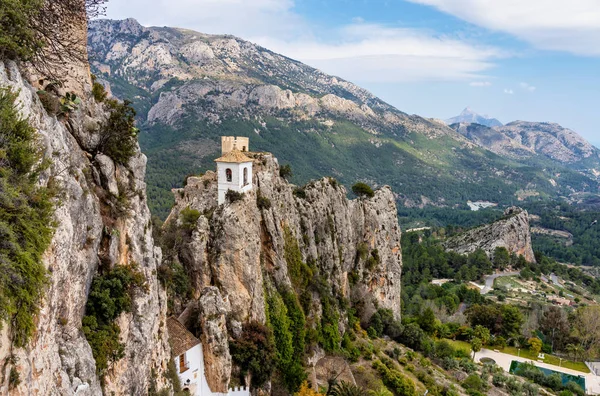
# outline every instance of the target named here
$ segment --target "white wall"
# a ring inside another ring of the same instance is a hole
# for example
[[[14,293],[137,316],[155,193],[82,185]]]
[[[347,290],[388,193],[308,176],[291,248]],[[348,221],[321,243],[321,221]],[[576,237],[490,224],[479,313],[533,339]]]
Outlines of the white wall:
[[[225,202],[225,195],[228,190],[231,190],[243,193],[251,190],[253,185],[252,180],[252,162],[242,163],[226,163],[218,162],[217,165],[218,189],[218,203],[221,204]],[[244,168],[248,169],[248,184],[244,185],[243,182],[243,170]],[[227,182],[226,173],[226,169],[232,169],[232,177],[231,182]]]
[[[222,393],[212,392],[208,384],[205,376],[203,354],[202,344],[199,344],[185,353],[189,369],[183,373],[179,373],[179,356],[175,360],[181,383],[183,389],[188,388],[191,395],[200,396],[250,396],[249,389],[242,388],[230,389],[228,393]],[[190,382],[188,383],[188,378]]]

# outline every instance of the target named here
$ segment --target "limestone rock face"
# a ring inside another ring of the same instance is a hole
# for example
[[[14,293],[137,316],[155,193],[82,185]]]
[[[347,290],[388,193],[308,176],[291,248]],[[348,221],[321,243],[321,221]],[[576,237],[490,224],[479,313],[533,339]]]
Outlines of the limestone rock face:
[[[497,247],[505,247],[509,252],[518,255],[523,255],[528,262],[535,262],[535,258],[532,246],[528,211],[519,208],[513,207],[506,210],[504,218],[488,225],[481,226],[449,239],[445,243],[445,248],[463,254],[471,253],[478,249],[482,249],[491,257]]]
[[[232,367],[232,359],[229,351],[227,329],[225,316],[228,311],[227,305],[223,299],[218,288],[214,287],[206,287],[203,291],[199,301],[200,323],[202,331],[202,335],[201,339],[203,346],[205,369],[205,373],[209,386],[213,392],[227,392],[229,388],[229,383]]]
[[[71,114],[68,124],[46,113],[36,94],[36,89],[23,79],[16,63],[0,62],[0,87],[9,88],[18,94],[20,112],[38,132],[40,146],[52,166],[40,176],[40,184],[53,183],[59,187],[60,196],[55,209],[56,226],[51,244],[43,257],[49,276],[49,281],[36,323],[35,333],[26,349],[11,348],[8,336],[11,327],[6,323],[0,334],[0,360],[2,369],[0,394],[8,394],[8,374],[13,365],[5,363],[8,356],[15,356],[14,368],[19,372],[21,382],[10,395],[99,395],[103,392],[97,375],[92,351],[80,327],[91,283],[101,262],[106,265],[131,265],[135,263],[147,282],[147,291],[140,291],[135,295],[132,312],[123,314],[118,320],[121,330],[121,341],[125,346],[125,357],[118,362],[106,378],[104,390],[107,394],[146,394],[152,380],[152,370],[156,373],[157,386],[166,387],[162,374],[170,357],[165,325],[166,311],[166,297],[157,280],[156,269],[161,259],[161,251],[155,248],[150,225],[150,214],[146,202],[144,175],[147,159],[139,152],[126,166],[116,165],[107,156],[90,154],[88,145],[79,143],[94,141],[91,136],[106,116],[102,106],[84,96],[80,109]],[[121,182],[130,189],[126,213],[117,217],[111,213],[108,197],[118,191],[116,182]]]
[[[280,176],[277,160],[270,154],[248,153],[254,160],[254,189],[244,195],[243,200],[218,206],[216,202],[216,175],[211,171],[201,177],[189,177],[185,188],[175,191],[176,203],[167,221],[177,221],[180,211],[189,207],[201,213],[190,240],[183,248],[179,258],[191,274],[196,296],[207,286],[216,285],[227,303],[228,324],[232,329],[239,328],[240,323],[253,320],[264,322],[266,318],[264,292],[266,283],[274,283],[278,289],[292,287],[293,281],[288,271],[287,253],[296,245],[304,262],[311,263],[326,279],[332,295],[361,302],[363,319],[367,320],[377,307],[390,309],[399,317],[400,313],[401,237],[394,196],[389,186],[378,190],[373,198],[347,200],[345,188],[328,178],[312,182],[304,188],[305,198],[293,193],[296,188]],[[257,203],[259,193],[263,203],[260,209]],[[315,320],[319,319],[320,312],[314,312]],[[264,205],[266,199],[271,205]]]

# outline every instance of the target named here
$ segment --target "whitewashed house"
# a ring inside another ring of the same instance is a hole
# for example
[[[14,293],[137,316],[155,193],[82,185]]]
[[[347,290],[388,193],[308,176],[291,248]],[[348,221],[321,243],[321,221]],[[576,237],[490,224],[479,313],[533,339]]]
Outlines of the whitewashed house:
[[[249,390],[245,388],[230,389],[228,393],[224,393],[212,392],[207,382],[204,370],[204,366],[203,353],[201,341],[190,332],[174,317],[167,318],[167,328],[178,375],[182,386],[182,390],[187,390],[192,396],[250,396]]]

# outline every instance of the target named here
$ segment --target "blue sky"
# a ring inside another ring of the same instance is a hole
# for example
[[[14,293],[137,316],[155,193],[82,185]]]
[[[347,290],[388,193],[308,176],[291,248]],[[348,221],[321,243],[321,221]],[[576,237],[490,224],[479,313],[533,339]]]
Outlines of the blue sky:
[[[108,4],[108,17],[118,19],[133,17],[145,25],[184,27],[207,33],[233,34],[358,84],[405,112],[443,119],[456,115],[467,105],[478,112],[490,115],[505,123],[516,120],[557,122],[578,132],[600,147],[600,130],[598,118],[600,97],[600,0],[270,0],[111,0]]]

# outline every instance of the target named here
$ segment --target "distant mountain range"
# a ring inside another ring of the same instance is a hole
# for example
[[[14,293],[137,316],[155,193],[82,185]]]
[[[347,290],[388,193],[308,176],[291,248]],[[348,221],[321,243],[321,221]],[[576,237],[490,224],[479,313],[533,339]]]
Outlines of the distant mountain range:
[[[504,125],[498,120],[494,118],[491,118],[486,115],[481,115],[475,112],[468,107],[462,111],[460,115],[449,119],[445,121],[448,125],[459,123],[475,123],[486,126],[491,127],[500,126]]]
[[[468,200],[482,200],[508,204],[516,199],[578,196],[582,193],[598,193],[599,151],[590,147],[573,132],[552,124],[514,123],[489,127],[472,122],[490,120],[465,110],[463,122],[448,126],[443,122],[406,114],[381,100],[361,87],[233,36],[209,35],[183,29],[164,27],[147,28],[130,19],[125,21],[97,20],[90,22],[89,55],[93,71],[116,97],[131,99],[138,113],[141,146],[148,158],[147,181],[151,210],[164,218],[173,203],[171,189],[182,185],[186,176],[213,169],[221,135],[250,136],[250,150],[271,151],[284,163],[290,163],[294,171],[293,181],[299,184],[327,175],[333,176],[348,187],[360,179],[374,186],[389,184],[393,189],[400,204],[412,207],[465,205]]]

